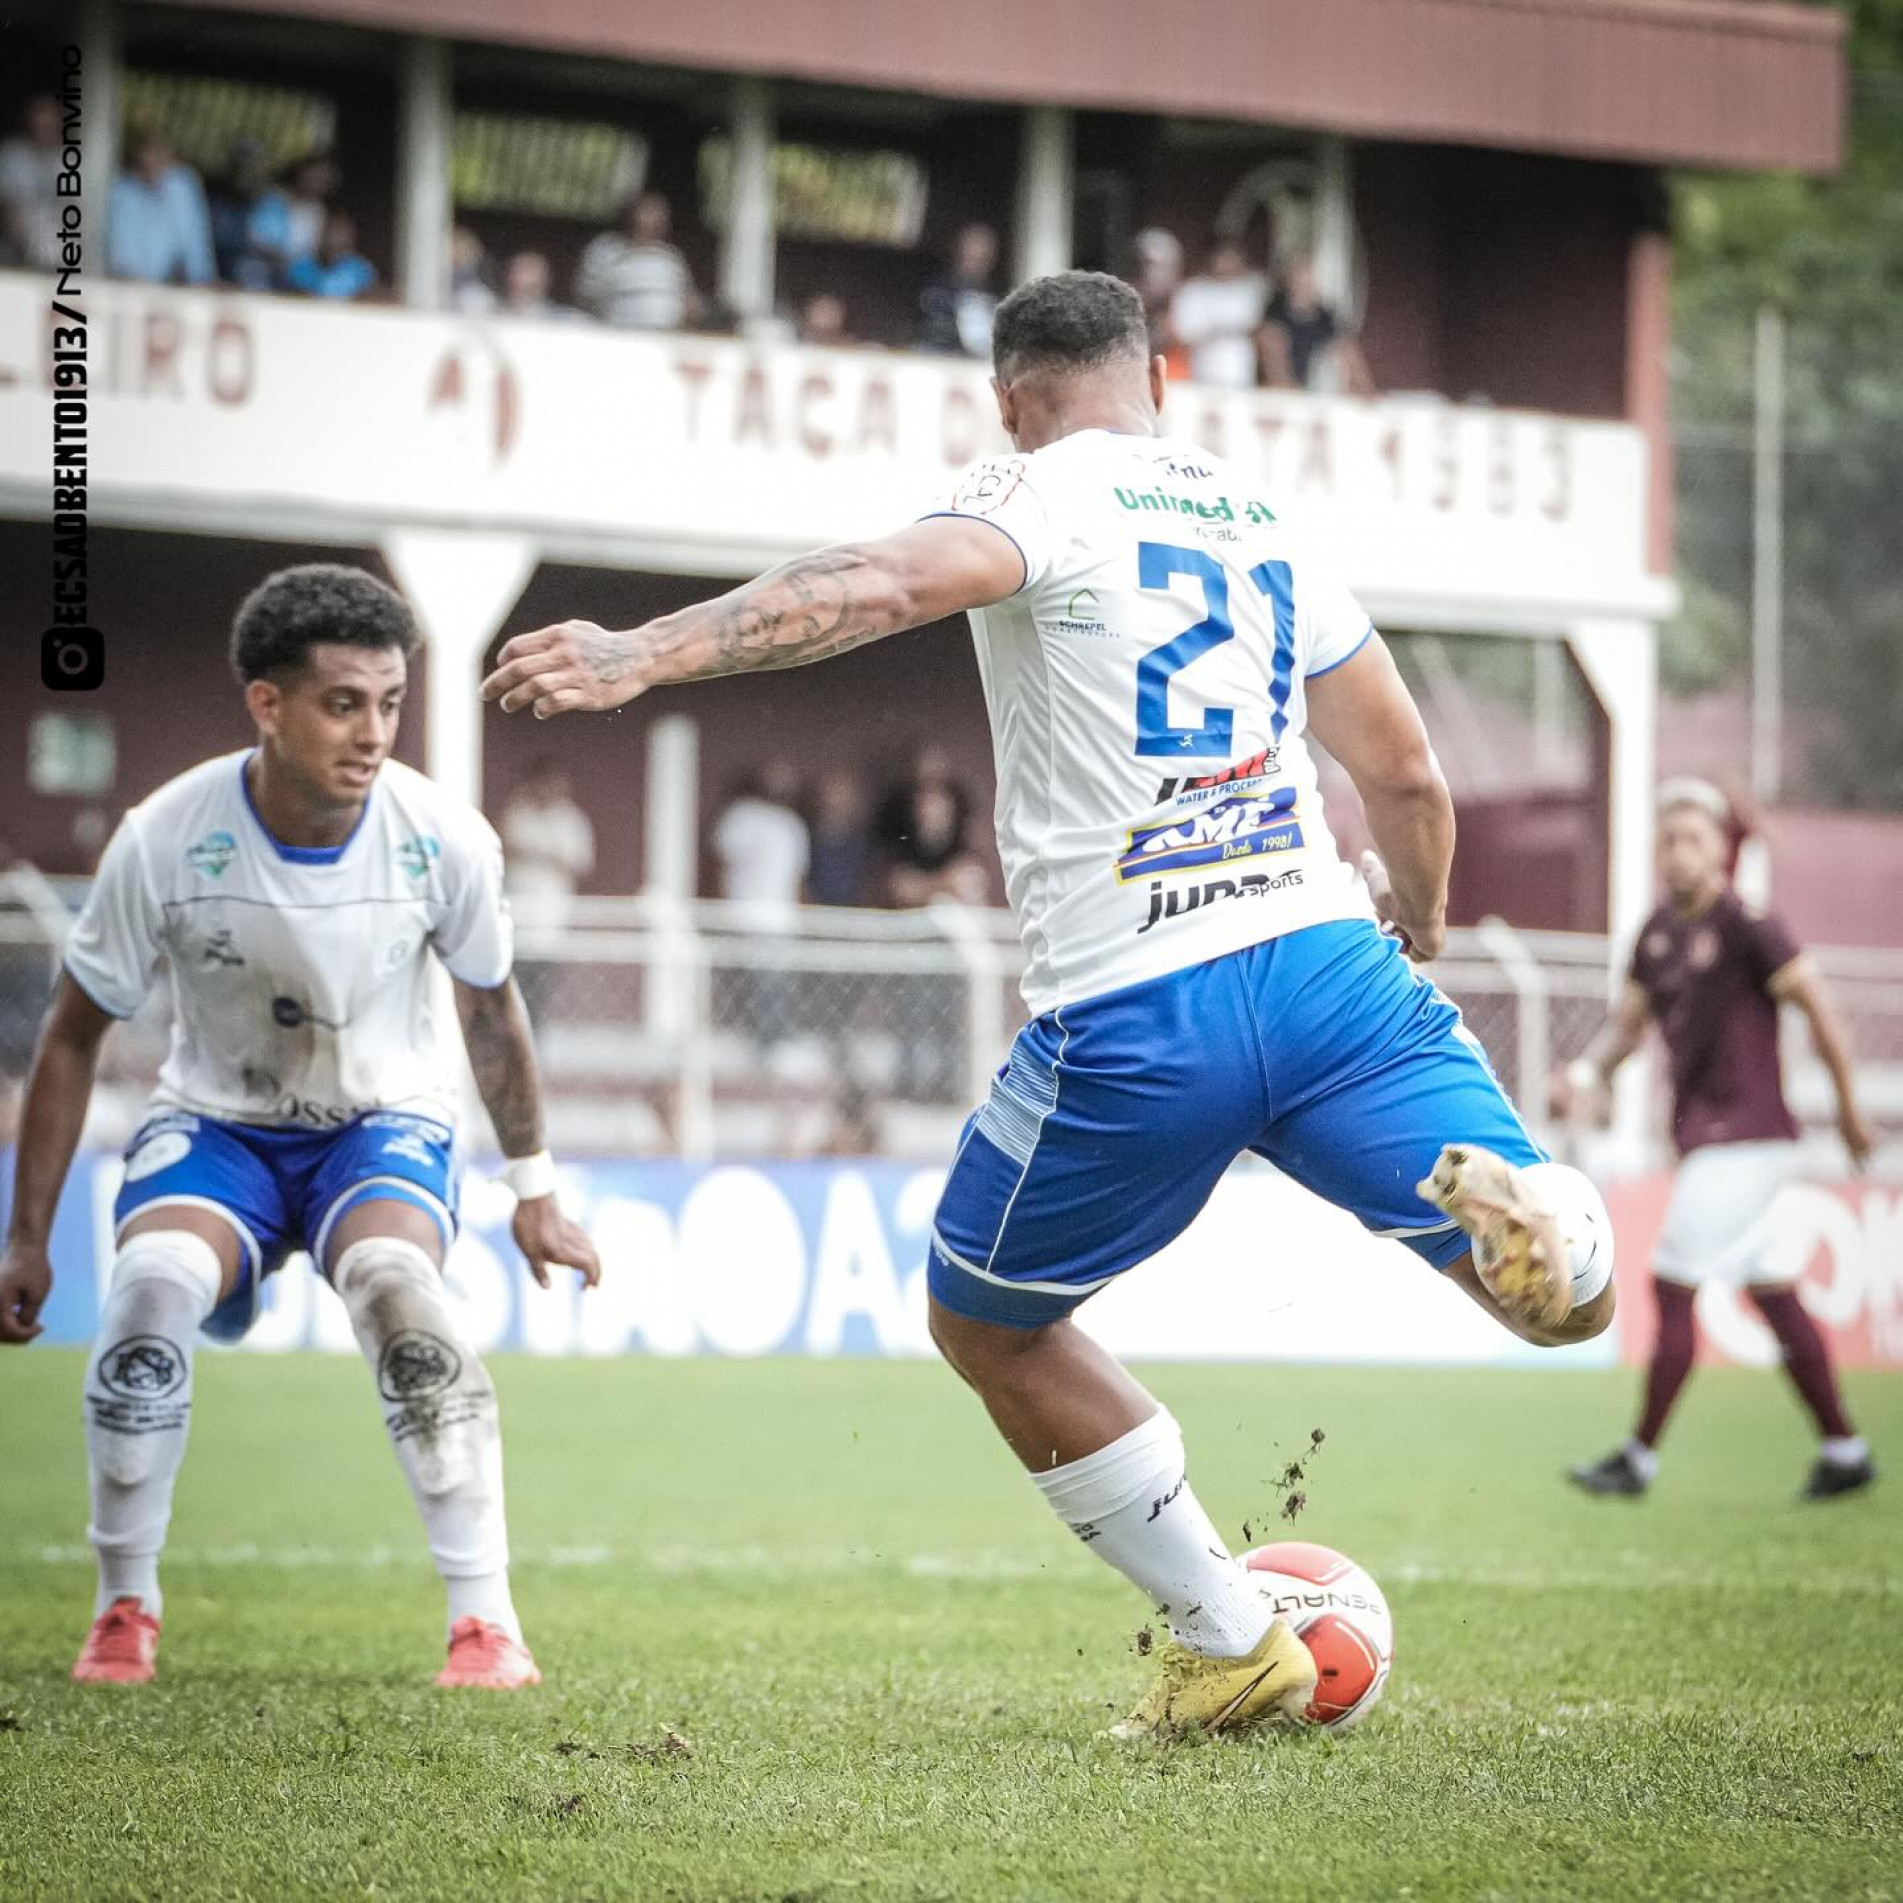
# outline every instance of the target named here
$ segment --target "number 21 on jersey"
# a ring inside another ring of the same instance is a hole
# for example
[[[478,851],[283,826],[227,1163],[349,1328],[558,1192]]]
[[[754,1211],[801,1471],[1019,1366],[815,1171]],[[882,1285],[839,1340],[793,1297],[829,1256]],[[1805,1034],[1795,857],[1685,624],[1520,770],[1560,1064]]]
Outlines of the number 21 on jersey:
[[[1198,548],[1146,542],[1138,545],[1138,586],[1144,590],[1169,592],[1173,576],[1189,576],[1201,585],[1205,615],[1181,633],[1144,654],[1138,663],[1136,695],[1136,753],[1143,757],[1199,757],[1228,755],[1233,748],[1234,708],[1207,706],[1197,726],[1172,726],[1168,713],[1171,681],[1208,652],[1232,640],[1236,632],[1230,611],[1230,573],[1218,559]],[[1270,680],[1271,742],[1279,742],[1287,725],[1287,708],[1293,685],[1295,634],[1291,569],[1285,561],[1261,561],[1247,573],[1247,580],[1273,610],[1274,648]]]

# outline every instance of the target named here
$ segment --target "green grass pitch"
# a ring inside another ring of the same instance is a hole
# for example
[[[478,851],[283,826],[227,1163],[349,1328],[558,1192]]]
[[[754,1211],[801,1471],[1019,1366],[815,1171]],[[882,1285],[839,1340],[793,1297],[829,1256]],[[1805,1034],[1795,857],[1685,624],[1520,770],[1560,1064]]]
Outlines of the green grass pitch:
[[[953,1378],[933,1364],[496,1361],[505,1412],[518,1599],[548,1683],[525,1696],[435,1693],[441,1603],[361,1366],[345,1359],[201,1357],[193,1442],[175,1516],[161,1682],[141,1692],[74,1688],[64,1676],[91,1607],[75,1353],[32,1350],[0,1365],[0,1898],[422,1898],[673,1899],[1092,1898],[1871,1898],[1903,1895],[1903,1472],[1865,1498],[1807,1510],[1791,1502],[1810,1449],[1788,1394],[1772,1376],[1706,1372],[1688,1394],[1659,1487],[1645,1503],[1577,1499],[1556,1481],[1563,1462],[1603,1451],[1626,1424],[1632,1376],[1170,1366],[1152,1378],[1188,1430],[1198,1491],[1233,1538],[1278,1530],[1275,1474],[1322,1428],[1296,1532],[1344,1547],[1383,1579],[1398,1617],[1398,1664],[1386,1703],[1358,1734],[1127,1752],[1096,1735],[1140,1681],[1140,1602],[1053,1523]],[[1903,1382],[1872,1375],[1850,1389],[1878,1452],[1903,1449]]]

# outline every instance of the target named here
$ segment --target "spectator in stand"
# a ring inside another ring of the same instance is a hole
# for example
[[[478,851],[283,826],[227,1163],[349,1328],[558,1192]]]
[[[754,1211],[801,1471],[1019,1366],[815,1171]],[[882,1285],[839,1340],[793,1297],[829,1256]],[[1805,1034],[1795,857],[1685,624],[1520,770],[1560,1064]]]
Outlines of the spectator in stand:
[[[450,240],[450,272],[449,305],[452,310],[465,315],[487,315],[497,310],[498,298],[489,276],[489,261],[482,239],[473,231],[461,225],[452,228]]]
[[[1258,381],[1258,341],[1268,307],[1268,287],[1262,274],[1251,269],[1240,243],[1220,238],[1210,247],[1203,272],[1180,285],[1170,309],[1173,334],[1189,351],[1189,374],[1195,382],[1221,388],[1250,388]]]
[[[629,201],[620,231],[602,233],[590,241],[582,255],[576,281],[576,302],[608,324],[620,328],[659,331],[679,329],[700,315],[702,304],[685,259],[670,240],[671,210],[665,196],[648,190]]]
[[[135,132],[128,141],[127,167],[113,182],[109,199],[106,256],[110,275],[146,282],[203,284],[215,281],[216,269],[209,215],[202,183],[195,169],[177,160],[164,136],[150,129]]]
[[[502,297],[498,308],[500,315],[546,321],[585,321],[585,314],[572,307],[555,303],[550,298],[551,272],[547,257],[539,251],[523,250],[512,254],[505,263]]]
[[[538,758],[503,807],[498,830],[505,851],[504,888],[518,909],[519,923],[533,932],[563,930],[568,925],[577,888],[593,873],[596,862],[595,830],[585,810],[574,800],[569,776],[552,756]],[[532,1023],[542,1025],[559,977],[559,963],[531,956],[517,961],[516,971]]]
[[[921,751],[911,779],[887,793],[875,821],[875,834],[887,861],[888,902],[902,908],[920,907],[941,896],[980,906],[989,898],[989,878],[970,844],[971,801],[952,776],[947,756],[935,746]]]
[[[928,285],[920,297],[922,320],[919,344],[924,350],[989,359],[993,314],[998,300],[992,287],[998,259],[998,235],[990,225],[972,222],[961,229],[955,238],[948,271]]]
[[[809,299],[801,308],[797,322],[796,333],[798,341],[804,344],[820,346],[840,346],[852,344],[856,341],[848,332],[845,306],[837,294],[822,292]]]
[[[811,840],[808,898],[817,905],[854,907],[869,902],[871,883],[871,841],[860,784],[854,773],[836,768],[822,776],[817,791]]]
[[[301,294],[332,300],[353,300],[368,295],[378,284],[378,274],[373,264],[356,250],[357,232],[353,217],[337,209],[327,215],[317,254],[296,260],[290,267],[286,287]]]
[[[788,761],[775,760],[740,790],[715,823],[711,844],[719,867],[721,897],[750,906],[752,931],[762,937],[791,932],[797,926],[797,909],[811,862],[808,826],[797,811],[798,777]],[[781,966],[748,966],[735,973],[739,1010],[759,1043],[771,1047],[786,1037],[791,1028],[792,974]]]
[[[251,230],[251,245],[269,262],[274,286],[287,288],[292,265],[315,254],[341,181],[338,165],[327,152],[307,154],[291,167],[285,185],[266,192],[254,208]]]
[[[1337,390],[1360,396],[1374,395],[1374,384],[1358,341],[1321,297],[1312,257],[1300,253],[1288,259],[1281,284],[1268,303],[1262,338],[1262,359],[1266,382],[1274,387]]]
[[[1189,376],[1188,353],[1176,336],[1172,321],[1172,305],[1183,280],[1183,246],[1173,233],[1154,226],[1139,233],[1134,241],[1135,265],[1134,285],[1142,299],[1149,330],[1151,353],[1164,355],[1169,361],[1169,373],[1173,380]]]
[[[251,291],[272,290],[276,275],[273,257],[254,241],[253,226],[261,205],[273,191],[263,146],[255,137],[241,137],[232,142],[225,171],[208,189],[208,208],[217,270],[220,280]]]
[[[58,102],[49,94],[38,94],[26,101],[21,132],[0,144],[0,259],[40,270],[58,269],[61,259],[56,181],[60,164],[62,122]]]

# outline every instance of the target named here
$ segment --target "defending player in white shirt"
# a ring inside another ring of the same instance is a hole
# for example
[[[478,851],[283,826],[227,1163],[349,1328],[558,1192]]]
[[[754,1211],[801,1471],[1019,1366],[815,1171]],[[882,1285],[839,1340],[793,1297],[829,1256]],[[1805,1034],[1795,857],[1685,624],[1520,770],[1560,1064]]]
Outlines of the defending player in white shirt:
[[[964,610],[970,614],[998,755],[998,844],[1027,951],[1028,1023],[961,1145],[938,1211],[929,1264],[932,1333],[1067,1525],[1167,1611],[1175,1640],[1123,1736],[1234,1729],[1303,1712],[1316,1683],[1313,1657],[1252,1586],[1186,1483],[1182,1437],[1169,1413],[1069,1319],[1084,1299],[1181,1233],[1236,1155],[1250,1149],[1417,1253],[1527,1340],[1553,1345],[1597,1335],[1612,1318],[1611,1235],[1596,1190],[1534,1145],[1453,1006],[1411,968],[1441,947],[1453,831],[1451,803],[1412,700],[1354,597],[1239,468],[1158,431],[1164,383],[1134,290],[1100,273],[1066,273],[1027,283],[998,308],[993,353],[1000,417],[1020,453],[980,463],[932,516],[880,541],[819,551],[718,599],[622,633],[574,621],[516,638],[482,691],[509,710],[607,709],[659,684],[816,659]],[[1387,867],[1373,866],[1373,910],[1329,836],[1304,735],[1311,729],[1355,781]]]
[[[149,1116],[130,1145],[115,1217],[118,1253],[84,1387],[98,1589],[94,1625],[73,1672],[83,1682],[139,1683],[154,1676],[162,1603],[157,1572],[191,1413],[195,1336],[241,1337],[255,1317],[261,1283],[293,1249],[307,1248],[346,1306],[448,1591],[449,1655],[438,1684],[506,1689],[540,1682],[510,1599],[496,1392],[445,1301],[440,1268],[457,1223],[456,1077],[431,1004],[433,956],[449,969],[466,1050],[518,1196],[513,1235],[542,1284],[556,1263],[598,1280],[596,1252],[556,1203],[529,1028],[515,984],[499,842],[484,819],[390,757],[418,633],[405,603],[361,570],[313,564],[272,575],[238,609],[231,655],[259,734],[255,749],[210,760],[162,786],[121,822],[70,937],[25,1096],[11,1225],[0,1267],[0,1343],[30,1341],[53,1278],[46,1239],[83,1122],[105,1031],[138,1009],[162,962],[169,971],[175,1025]]]

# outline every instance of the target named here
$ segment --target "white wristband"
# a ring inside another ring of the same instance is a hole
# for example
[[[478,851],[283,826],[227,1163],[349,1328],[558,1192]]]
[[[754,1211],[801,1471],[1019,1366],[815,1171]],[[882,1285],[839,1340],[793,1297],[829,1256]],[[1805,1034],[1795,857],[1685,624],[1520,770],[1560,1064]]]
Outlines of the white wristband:
[[[552,1155],[545,1150],[530,1156],[505,1160],[501,1178],[520,1201],[537,1199],[554,1193],[557,1187],[557,1169]]]

